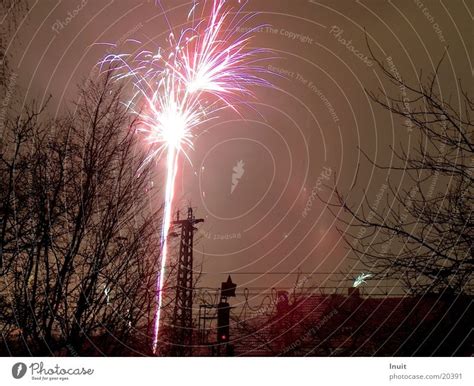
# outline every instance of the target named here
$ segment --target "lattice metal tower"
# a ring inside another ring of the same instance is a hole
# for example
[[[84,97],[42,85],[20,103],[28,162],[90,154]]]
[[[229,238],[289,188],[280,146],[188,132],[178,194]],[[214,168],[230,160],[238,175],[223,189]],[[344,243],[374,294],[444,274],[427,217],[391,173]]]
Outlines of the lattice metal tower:
[[[173,338],[172,355],[179,356],[188,356],[192,355],[192,343],[193,327],[192,322],[193,300],[193,243],[194,231],[198,229],[193,225],[203,222],[203,219],[195,219],[192,208],[188,208],[187,218],[180,220],[178,211],[176,221],[172,222],[173,226],[181,226],[181,233],[176,289],[176,296],[173,317]]]

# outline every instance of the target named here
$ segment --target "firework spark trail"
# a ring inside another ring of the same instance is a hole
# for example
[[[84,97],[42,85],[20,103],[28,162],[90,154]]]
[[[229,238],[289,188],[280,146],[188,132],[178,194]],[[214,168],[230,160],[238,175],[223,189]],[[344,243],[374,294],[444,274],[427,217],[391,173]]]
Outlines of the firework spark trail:
[[[160,48],[156,52],[142,51],[136,55],[116,54],[106,56],[100,65],[108,64],[114,72],[114,79],[118,81],[131,80],[136,91],[127,105],[139,118],[141,132],[145,133],[148,142],[152,148],[147,157],[145,163],[161,159],[166,152],[166,177],[164,209],[161,238],[161,252],[160,271],[156,284],[157,298],[152,351],[156,353],[159,334],[165,272],[168,255],[168,238],[171,222],[179,155],[183,154],[189,160],[186,150],[193,148],[193,129],[214,118],[217,111],[223,108],[230,108],[237,112],[236,103],[243,103],[238,97],[253,95],[249,89],[251,85],[270,86],[268,82],[259,76],[268,71],[258,66],[263,49],[252,49],[248,47],[252,33],[262,26],[251,28],[242,33],[242,25],[248,22],[255,14],[240,15],[241,7],[232,17],[231,10],[224,10],[225,0],[212,0],[210,9],[204,1],[200,20],[195,19],[196,8],[199,4],[195,2],[188,15],[188,20],[192,15],[191,26],[183,30],[177,39],[170,33],[169,40],[170,47],[167,51]],[[205,13],[209,8],[209,18]]]
[[[157,278],[156,289],[158,296],[157,309],[155,314],[153,343],[152,345],[153,351],[155,354],[158,341],[158,336],[161,311],[161,307],[163,299],[163,287],[168,250],[168,236],[171,222],[172,212],[172,208],[174,193],[175,181],[178,163],[178,153],[176,149],[170,148],[167,155],[167,176],[166,180],[165,205],[161,239],[162,240],[161,247],[162,252],[159,277]]]

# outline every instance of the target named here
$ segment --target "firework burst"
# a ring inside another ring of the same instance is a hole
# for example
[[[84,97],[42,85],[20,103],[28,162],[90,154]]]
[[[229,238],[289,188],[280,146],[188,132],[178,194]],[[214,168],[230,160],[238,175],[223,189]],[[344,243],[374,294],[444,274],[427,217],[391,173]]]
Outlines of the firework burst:
[[[171,222],[179,155],[183,154],[189,160],[188,150],[193,148],[194,130],[207,121],[216,117],[216,112],[224,108],[230,108],[237,111],[236,105],[245,104],[243,97],[253,96],[250,86],[260,85],[268,86],[267,82],[259,75],[267,71],[258,65],[262,58],[263,49],[250,49],[249,45],[253,32],[259,27],[243,29],[243,25],[249,22],[255,14],[242,14],[242,4],[235,10],[227,6],[229,2],[225,0],[213,0],[202,4],[194,3],[188,15],[189,26],[181,31],[177,39],[172,31],[168,39],[169,49],[160,48],[154,52],[144,50],[135,55],[115,54],[106,56],[100,65],[108,64],[113,69],[115,81],[131,80],[134,88],[133,96],[127,104],[139,118],[139,130],[144,134],[151,149],[146,159],[145,163],[164,158],[166,163],[166,172],[164,210],[161,239],[161,249],[160,270],[156,285],[157,299],[153,344],[153,352],[156,352],[160,326],[160,316],[163,298],[163,286],[168,253],[168,238]],[[202,9],[200,16],[196,16],[198,9]]]

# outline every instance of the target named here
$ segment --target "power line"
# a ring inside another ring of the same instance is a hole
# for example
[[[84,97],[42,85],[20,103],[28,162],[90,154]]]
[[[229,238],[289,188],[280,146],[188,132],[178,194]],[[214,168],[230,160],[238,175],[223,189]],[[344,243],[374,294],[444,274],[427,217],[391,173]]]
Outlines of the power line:
[[[305,275],[346,275],[346,276],[355,274],[355,272],[348,273],[332,272],[302,272],[298,271],[288,272],[234,272],[229,271],[225,272],[200,272],[201,274],[224,275],[281,275],[292,275],[296,274]]]

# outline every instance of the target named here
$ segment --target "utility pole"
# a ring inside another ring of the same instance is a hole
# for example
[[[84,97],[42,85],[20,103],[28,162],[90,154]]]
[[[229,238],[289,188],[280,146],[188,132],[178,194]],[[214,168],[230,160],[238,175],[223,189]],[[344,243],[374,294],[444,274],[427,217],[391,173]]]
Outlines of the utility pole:
[[[179,251],[178,269],[177,276],[175,305],[173,316],[173,344],[171,351],[173,356],[192,356],[192,344],[193,326],[192,322],[193,302],[193,243],[194,231],[198,229],[194,225],[205,221],[202,219],[195,219],[192,208],[188,208],[187,218],[180,220],[178,210],[176,220],[172,222],[172,225],[181,227],[181,235]]]

